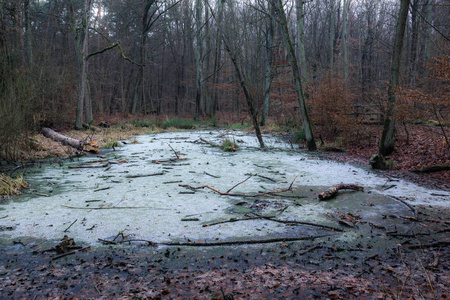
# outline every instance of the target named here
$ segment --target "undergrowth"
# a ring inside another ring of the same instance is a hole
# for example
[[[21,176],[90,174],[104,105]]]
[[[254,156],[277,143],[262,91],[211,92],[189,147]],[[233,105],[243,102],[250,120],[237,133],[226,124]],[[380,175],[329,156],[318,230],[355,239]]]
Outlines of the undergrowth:
[[[12,178],[9,176],[2,174],[0,174],[0,195],[16,195],[20,194],[20,189],[25,188],[27,185],[22,175],[17,176],[16,178]]]

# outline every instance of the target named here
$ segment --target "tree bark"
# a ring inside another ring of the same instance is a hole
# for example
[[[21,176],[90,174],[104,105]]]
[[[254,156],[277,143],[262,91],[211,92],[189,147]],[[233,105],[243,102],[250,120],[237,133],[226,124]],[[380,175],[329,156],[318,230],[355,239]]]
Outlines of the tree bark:
[[[229,43],[226,39],[225,35],[223,35],[223,40],[225,49],[228,53],[233,64],[235,68],[235,73],[238,80],[243,90],[246,100],[252,122],[255,129],[256,135],[261,148],[265,148],[264,142],[262,138],[260,127],[257,118],[257,113],[254,107],[254,99],[250,91],[247,86],[247,81],[244,74],[241,69],[241,67],[238,62],[236,53],[231,49]]]
[[[301,76],[303,87],[307,86],[308,78],[306,70],[306,57],[305,50],[304,27],[304,10],[305,0],[296,0],[297,12],[297,38],[298,52],[299,64]]]
[[[401,58],[403,46],[403,42],[410,0],[401,0],[401,4],[396,25],[396,30],[391,64],[390,79],[388,89],[388,105],[384,122],[384,124],[378,152],[383,156],[390,155],[394,150],[394,143],[395,121],[393,118],[396,101],[396,90],[398,86]]]
[[[201,35],[202,21],[201,23],[202,17],[202,5],[201,0],[196,0],[195,4],[196,18],[196,92],[195,109],[194,120],[198,121],[200,116],[201,107],[202,87],[202,70],[201,47],[202,39]]]
[[[211,117],[215,120],[215,115],[217,111],[218,105],[218,88],[217,88],[219,77],[219,67],[221,59],[221,53],[222,29],[223,9],[223,5],[226,0],[218,0],[217,23],[217,31],[215,45],[215,55],[213,71],[213,91],[211,97],[212,97],[211,104]]]
[[[349,4],[350,0],[344,0],[343,13],[342,37],[343,41],[343,46],[342,44],[343,50],[343,67],[344,81],[347,86],[348,74],[348,60],[347,39],[347,30],[348,16]]]
[[[285,46],[288,52],[292,70],[294,79],[294,84],[297,96],[299,102],[301,115],[303,120],[303,129],[305,133],[307,144],[308,150],[313,151],[317,149],[307,111],[306,104],[306,96],[303,89],[302,84],[301,78],[295,53],[290,37],[287,25],[287,21],[283,6],[281,0],[270,0],[273,6],[278,14],[278,21],[280,25],[282,33]]]
[[[269,17],[270,18],[266,34],[266,51],[265,72],[264,95],[262,113],[260,126],[264,126],[267,122],[268,117],[269,113],[270,101],[270,97],[272,77],[273,48],[273,44],[275,25],[274,14],[272,10]],[[273,11],[273,6],[269,5]]]
[[[95,143],[91,143],[86,141],[74,139],[69,137],[67,137],[49,128],[44,127],[43,129],[42,127],[42,132],[44,136],[62,144],[70,146],[78,150],[82,151],[98,153],[98,145]]]
[[[326,191],[319,194],[319,199],[322,200],[322,201],[331,199],[337,196],[340,189],[349,189],[357,191],[363,191],[364,189],[363,187],[358,185],[352,184],[338,184],[338,185],[328,188]]]
[[[81,39],[80,43],[77,47],[77,52],[78,58],[80,65],[80,78],[78,100],[77,104],[76,117],[75,129],[79,130],[83,128],[82,124],[84,119],[83,113],[86,102],[90,105],[90,101],[84,101],[89,97],[89,93],[87,79],[87,60],[88,50],[89,28],[90,18],[93,4],[93,0],[85,0],[84,2],[82,22],[82,32],[80,37]],[[76,38],[77,32],[76,24],[72,24],[72,31]],[[89,105],[87,109],[91,109],[93,108]]]

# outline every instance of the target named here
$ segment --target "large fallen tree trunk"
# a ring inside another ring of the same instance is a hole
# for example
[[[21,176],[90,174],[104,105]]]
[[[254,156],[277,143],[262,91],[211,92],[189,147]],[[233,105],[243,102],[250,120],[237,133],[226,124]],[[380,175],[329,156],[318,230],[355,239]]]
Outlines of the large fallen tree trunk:
[[[42,127],[42,132],[44,136],[60,143],[64,145],[67,145],[72,147],[78,150],[83,151],[89,152],[98,153],[98,147],[97,143],[93,142],[89,142],[82,140],[78,140],[73,138],[67,137],[49,128],[44,127],[43,129]]]

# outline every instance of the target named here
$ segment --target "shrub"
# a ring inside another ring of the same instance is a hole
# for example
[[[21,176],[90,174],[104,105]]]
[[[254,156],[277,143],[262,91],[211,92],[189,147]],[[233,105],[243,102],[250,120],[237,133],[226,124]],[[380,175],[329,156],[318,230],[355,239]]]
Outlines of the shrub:
[[[21,188],[25,188],[27,185],[21,174],[15,179],[3,174],[0,174],[0,195],[16,195],[20,194],[20,190]]]
[[[223,151],[228,152],[236,152],[238,147],[238,146],[234,140],[232,141],[228,139],[225,139],[222,143],[220,147]]]
[[[296,131],[294,134],[293,138],[293,142],[298,143],[304,143],[306,141],[306,137],[305,133],[303,129],[299,130],[301,131]]]
[[[116,140],[114,140],[109,142],[108,142],[103,145],[102,148],[107,149],[111,149],[112,147],[112,149],[116,147],[120,147],[122,146],[121,143]]]

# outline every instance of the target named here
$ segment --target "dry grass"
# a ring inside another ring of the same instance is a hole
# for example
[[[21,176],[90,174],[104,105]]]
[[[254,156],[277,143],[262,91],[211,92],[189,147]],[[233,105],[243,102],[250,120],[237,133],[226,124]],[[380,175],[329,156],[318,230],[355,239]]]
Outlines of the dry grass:
[[[17,178],[12,178],[6,175],[2,174],[0,174],[0,195],[16,195],[20,194],[21,189],[26,187],[27,185],[21,174]]]

